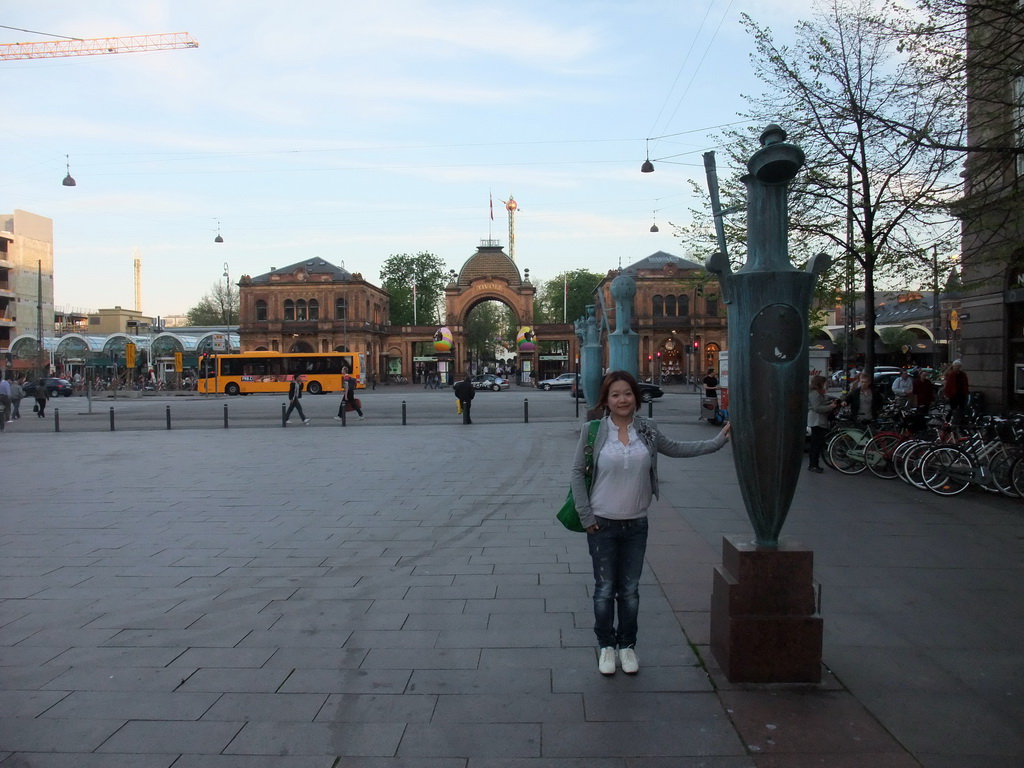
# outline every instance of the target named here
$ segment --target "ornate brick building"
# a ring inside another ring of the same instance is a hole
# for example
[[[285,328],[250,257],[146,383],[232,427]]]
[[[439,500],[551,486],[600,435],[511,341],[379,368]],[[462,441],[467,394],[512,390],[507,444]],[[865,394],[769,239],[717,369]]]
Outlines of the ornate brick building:
[[[599,287],[603,302],[598,312],[607,314],[611,330],[615,328],[615,306],[610,294],[611,281],[620,273],[634,277],[637,290],[634,302],[633,330],[640,336],[640,353],[639,370],[642,376],[655,378],[700,379],[709,367],[718,368],[718,353],[727,347],[727,326],[724,307],[719,299],[719,286],[702,265],[665,252],[659,251],[620,270],[610,271]]]
[[[389,298],[386,292],[364,280],[361,274],[353,273],[320,259],[310,259],[254,277],[246,275],[239,280],[240,306],[239,333],[243,350],[265,350],[285,352],[315,352],[350,351],[364,354],[367,373],[379,373],[383,368],[381,362],[386,348],[389,320]]]

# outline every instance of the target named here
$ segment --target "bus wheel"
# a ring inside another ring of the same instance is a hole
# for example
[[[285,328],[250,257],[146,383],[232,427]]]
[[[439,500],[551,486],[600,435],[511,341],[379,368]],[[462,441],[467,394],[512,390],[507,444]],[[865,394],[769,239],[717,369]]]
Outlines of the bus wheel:
[[[310,381],[307,386],[307,393],[315,395],[322,394],[323,390],[321,384],[317,381]]]
[[[225,389],[225,393],[231,396],[235,396],[239,395],[240,391],[240,387],[237,383],[231,382],[226,385]]]

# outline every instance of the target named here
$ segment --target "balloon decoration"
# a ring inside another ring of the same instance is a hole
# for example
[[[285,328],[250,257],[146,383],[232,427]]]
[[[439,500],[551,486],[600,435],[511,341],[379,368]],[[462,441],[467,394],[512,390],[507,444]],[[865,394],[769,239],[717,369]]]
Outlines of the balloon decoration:
[[[517,345],[520,352],[532,352],[536,350],[535,342],[536,340],[532,328],[528,326],[524,326],[519,329],[517,336]]]
[[[434,350],[441,353],[450,352],[453,344],[453,335],[449,328],[445,327],[440,327],[435,334],[433,342]]]

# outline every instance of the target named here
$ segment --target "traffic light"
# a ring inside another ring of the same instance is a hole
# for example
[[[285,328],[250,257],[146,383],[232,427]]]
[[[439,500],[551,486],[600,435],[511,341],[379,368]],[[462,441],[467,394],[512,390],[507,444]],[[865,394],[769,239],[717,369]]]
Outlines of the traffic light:
[[[693,348],[695,352],[699,349],[699,347],[700,343],[698,341],[694,341],[693,344]]]

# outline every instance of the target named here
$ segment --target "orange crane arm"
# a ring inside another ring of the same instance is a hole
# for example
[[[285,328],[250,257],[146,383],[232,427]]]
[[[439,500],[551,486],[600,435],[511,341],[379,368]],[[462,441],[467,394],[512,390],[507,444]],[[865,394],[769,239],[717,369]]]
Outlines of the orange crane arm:
[[[38,42],[0,44],[0,60],[11,60],[81,56],[190,48],[199,48],[198,42],[191,38],[187,32],[88,39],[61,40]]]

